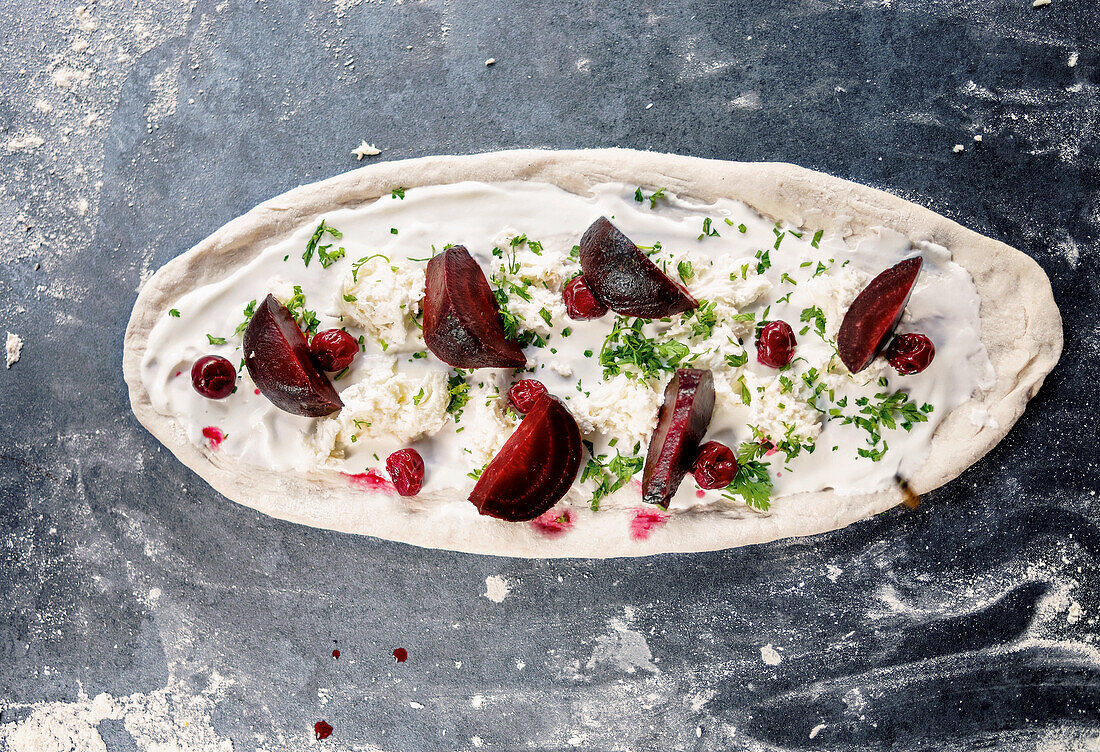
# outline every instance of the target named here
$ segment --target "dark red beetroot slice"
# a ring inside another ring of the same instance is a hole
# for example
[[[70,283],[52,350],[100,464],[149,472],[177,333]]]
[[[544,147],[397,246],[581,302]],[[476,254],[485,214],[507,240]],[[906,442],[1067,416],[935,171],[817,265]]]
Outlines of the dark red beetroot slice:
[[[309,345],[303,333],[285,306],[269,294],[257,308],[244,332],[243,341],[246,367],[252,379],[263,395],[282,410],[299,415],[314,417],[327,415],[343,407],[343,403],[330,381],[317,367],[311,357]]]
[[[425,297],[423,311],[423,332],[426,345],[440,360],[454,367],[467,369],[484,367],[519,368],[526,366],[525,355],[517,342],[506,338],[497,303],[481,268],[463,246],[453,246],[429,260],[427,268]]]
[[[837,342],[840,358],[851,373],[856,373],[867,367],[886,342],[902,315],[922,266],[922,258],[918,256],[903,261],[887,269],[874,278],[855,299],[846,313],[838,333]]]
[[[628,238],[604,217],[600,217],[587,229],[580,242],[580,262],[584,276],[594,296],[607,307],[619,314],[648,318],[661,318],[696,308],[697,303],[687,290],[665,274]]]
[[[550,395],[541,396],[481,475],[469,498],[482,514],[509,521],[525,521],[534,519],[554,506],[570,488],[579,470],[581,458],[581,445],[579,429],[575,420],[561,401]]]
[[[701,441],[707,430],[712,416],[715,397],[712,372],[702,369],[679,369],[666,388],[657,426],[651,440],[643,473],[642,487],[643,501],[667,509],[669,502],[695,461]]]

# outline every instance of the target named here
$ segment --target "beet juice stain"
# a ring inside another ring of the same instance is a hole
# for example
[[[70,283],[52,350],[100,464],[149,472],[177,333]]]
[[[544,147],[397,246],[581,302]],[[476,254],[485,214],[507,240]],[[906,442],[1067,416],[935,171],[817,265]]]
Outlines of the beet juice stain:
[[[333,726],[322,720],[316,722],[314,725],[314,731],[317,739],[322,740],[328,737],[332,734]]]
[[[393,655],[396,662],[400,663],[406,661],[408,656],[406,649],[402,648],[398,648],[393,651]]]

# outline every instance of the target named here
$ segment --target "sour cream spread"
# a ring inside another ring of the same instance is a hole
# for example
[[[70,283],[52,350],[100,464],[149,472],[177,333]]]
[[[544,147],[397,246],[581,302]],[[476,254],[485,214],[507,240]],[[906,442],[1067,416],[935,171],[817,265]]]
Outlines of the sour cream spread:
[[[846,494],[883,489],[918,469],[928,454],[931,437],[946,413],[995,381],[992,366],[980,339],[979,297],[969,275],[942,246],[916,242],[886,228],[849,240],[775,222],[732,199],[703,204],[653,189],[605,183],[580,196],[546,183],[461,183],[396,191],[365,206],[331,212],[308,265],[302,256],[318,225],[304,226],[223,278],[181,296],[152,331],[141,374],[156,410],[177,420],[196,447],[272,471],[385,475],[384,458],[397,449],[414,446],[425,459],[426,475],[419,504],[462,500],[521,419],[505,396],[514,379],[537,378],[562,399],[580,426],[587,450],[580,475],[561,506],[603,509],[638,505],[642,464],[667,383],[676,367],[708,368],[714,375],[717,402],[707,438],[751,454],[767,473],[770,498],[827,489]],[[325,418],[306,418],[282,412],[261,395],[240,366],[237,391],[225,400],[205,399],[192,388],[188,371],[196,358],[216,353],[239,365],[248,305],[270,293],[285,303],[300,293],[303,322],[316,331],[342,327],[361,341],[361,353],[333,382],[346,407]],[[466,245],[504,301],[503,312],[525,344],[527,371],[487,369],[459,373],[427,351],[419,325],[426,261],[449,244]],[[656,322],[609,315],[590,321],[571,321],[562,302],[562,287],[580,271],[575,248],[587,226],[605,215],[700,302],[698,310]],[[920,374],[899,376],[880,355],[867,370],[852,376],[836,355],[835,336],[848,306],[872,277],[898,261],[920,254],[925,263],[897,331],[925,333],[937,348],[934,362]],[[793,327],[797,341],[793,363],[779,371],[756,361],[755,328],[765,320],[784,320]],[[743,512],[747,501],[761,509],[768,503],[728,489],[700,490],[689,474],[670,505],[670,513],[709,508]],[[648,356],[623,343],[644,339]],[[225,437],[215,444],[208,437],[212,426]]]

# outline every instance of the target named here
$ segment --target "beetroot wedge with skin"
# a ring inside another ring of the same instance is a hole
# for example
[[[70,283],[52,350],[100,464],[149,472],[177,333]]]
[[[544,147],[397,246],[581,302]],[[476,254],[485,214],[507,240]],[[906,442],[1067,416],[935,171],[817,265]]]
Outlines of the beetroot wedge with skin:
[[[605,217],[599,217],[585,232],[580,242],[580,264],[590,290],[599,302],[619,314],[652,319],[662,318],[694,309],[698,304],[686,289],[661,271],[640,249]]]
[[[551,508],[566,494],[576,477],[581,464],[581,441],[578,425],[563,403],[549,394],[543,394],[537,401],[483,472],[469,497],[481,514],[508,521],[526,521],[534,519]]]
[[[452,246],[431,259],[427,266],[425,296],[423,306],[423,334],[427,348],[442,361],[456,368],[523,368],[526,364],[526,357],[518,343],[506,337],[496,300],[481,268],[463,246]]]
[[[837,343],[840,358],[849,371],[854,374],[866,368],[886,343],[902,315],[922,266],[922,258],[918,256],[903,261],[885,270],[872,280],[855,299],[847,311],[838,332]]]
[[[712,372],[704,369],[679,369],[666,388],[657,426],[651,439],[643,472],[642,489],[643,501],[666,509],[686,474],[690,471],[699,451],[700,443],[708,428],[712,417],[715,398]]]
[[[328,415],[343,407],[343,403],[329,379],[317,366],[311,355],[310,348],[305,336],[290,313],[279,301],[269,294],[256,309],[243,335],[244,361],[250,376],[263,395],[279,408],[293,414],[312,417]]]

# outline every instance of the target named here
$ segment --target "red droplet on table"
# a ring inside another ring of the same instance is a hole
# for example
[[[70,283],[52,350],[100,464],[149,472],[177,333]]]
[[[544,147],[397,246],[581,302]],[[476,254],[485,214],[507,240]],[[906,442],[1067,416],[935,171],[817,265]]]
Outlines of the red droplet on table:
[[[340,650],[335,648],[332,652],[332,657],[335,659],[339,659],[340,655]]]
[[[398,648],[393,651],[393,655],[397,663],[398,662],[406,662],[408,655],[406,649],[402,648]]]
[[[314,731],[317,739],[322,740],[330,736],[333,730],[333,726],[322,720],[314,723]]]

